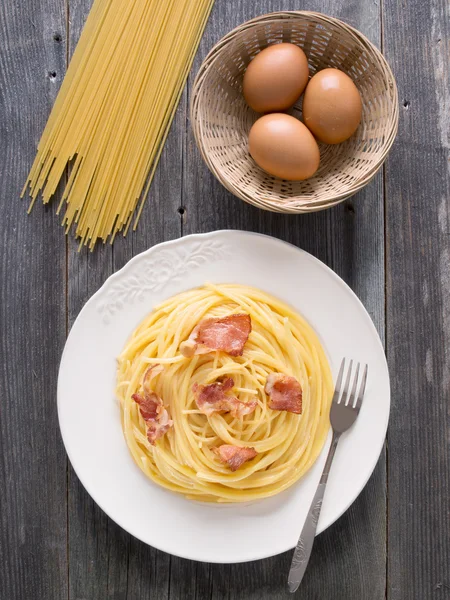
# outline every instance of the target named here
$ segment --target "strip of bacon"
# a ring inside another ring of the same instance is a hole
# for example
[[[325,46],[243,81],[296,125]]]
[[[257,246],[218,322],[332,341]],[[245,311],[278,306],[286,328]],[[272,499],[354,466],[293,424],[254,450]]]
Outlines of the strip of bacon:
[[[180,351],[184,356],[189,358],[196,354],[204,354],[215,350],[219,350],[227,353],[232,356],[242,356],[244,346],[247,341],[252,328],[250,315],[242,313],[240,314],[234,314],[221,318],[208,318],[201,321],[192,331],[187,341],[180,343]]]
[[[265,392],[270,396],[269,407],[273,410],[282,410],[298,414],[302,414],[302,389],[300,384],[296,378],[280,373],[272,373],[268,375],[265,387]]]
[[[236,397],[226,393],[234,387],[234,381],[230,376],[222,382],[217,382],[207,385],[194,384],[193,390],[198,408],[208,416],[215,412],[229,412],[235,417],[239,418],[254,411],[257,405],[257,400],[252,400],[246,403],[241,401]]]
[[[147,425],[147,438],[152,445],[155,445],[156,440],[160,438],[173,426],[173,422],[170,418],[167,410],[164,406],[163,401],[150,387],[151,380],[163,370],[162,365],[156,364],[147,369],[144,374],[142,383],[143,393],[136,393],[132,395],[132,399],[139,405],[140,412]]]
[[[158,409],[161,405],[161,400],[156,393],[148,393],[140,394],[136,393],[132,395],[132,399],[139,405],[140,412],[145,421],[153,420],[157,419],[158,415]]]
[[[157,420],[150,420],[146,422],[148,427],[147,432],[147,437],[149,441],[152,445],[155,445],[156,440],[164,436],[167,431],[173,426],[173,421],[169,418],[169,414],[167,410],[163,407],[159,415]]]
[[[243,463],[252,459],[258,454],[253,447],[239,447],[225,444],[211,449],[216,454],[222,462],[227,463],[231,471],[236,471]]]

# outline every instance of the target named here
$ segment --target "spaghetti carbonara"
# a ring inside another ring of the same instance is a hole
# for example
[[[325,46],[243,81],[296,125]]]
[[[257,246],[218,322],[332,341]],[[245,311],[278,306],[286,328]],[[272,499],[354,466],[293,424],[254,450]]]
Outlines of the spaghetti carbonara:
[[[332,388],[331,372],[323,349],[315,333],[305,320],[287,305],[258,289],[240,285],[208,285],[172,297],[160,305],[136,328],[118,360],[117,394],[120,401],[124,436],[134,460],[146,475],[159,485],[197,500],[219,502],[240,502],[271,496],[289,487],[307,471],[318,457],[327,436]]]

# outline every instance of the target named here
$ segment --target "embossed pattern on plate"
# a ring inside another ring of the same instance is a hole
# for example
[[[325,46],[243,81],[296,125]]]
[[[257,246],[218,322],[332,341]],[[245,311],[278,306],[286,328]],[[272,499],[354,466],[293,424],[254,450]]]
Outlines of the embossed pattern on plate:
[[[190,272],[208,261],[216,261],[226,258],[230,249],[223,244],[215,240],[205,240],[187,247],[181,246],[170,251],[158,247],[139,264],[139,272],[133,273],[118,279],[114,284],[108,286],[97,304],[97,309],[101,313],[103,322],[108,325],[117,313],[121,311],[126,303],[132,303],[136,301],[143,301],[151,292],[160,291],[170,282],[178,282]]]
[[[366,400],[350,440],[343,436],[338,448],[318,523],[318,532],[322,531],[337,519],[355,499],[367,481],[376,463],[384,441],[389,413],[389,380],[385,357],[377,332],[360,301],[339,277],[315,258],[293,246],[267,236],[239,231],[220,231],[190,236],[156,246],[132,259],[123,269],[112,275],[82,309],[69,335],[61,362],[58,384],[58,416],[65,446],[76,473],[91,496],[112,519],[137,538],[164,551],[186,558],[210,562],[238,562],[268,557],[294,547],[319,481],[327,448],[300,482],[284,492],[266,500],[242,505],[213,506],[197,503],[163,489],[148,480],[133,462],[122,434],[119,408],[114,395],[116,358],[133,329],[158,303],[175,294],[207,282],[249,284],[264,290],[287,302],[304,315],[320,336],[335,375],[342,356],[355,356],[371,365],[371,383],[366,392]]]

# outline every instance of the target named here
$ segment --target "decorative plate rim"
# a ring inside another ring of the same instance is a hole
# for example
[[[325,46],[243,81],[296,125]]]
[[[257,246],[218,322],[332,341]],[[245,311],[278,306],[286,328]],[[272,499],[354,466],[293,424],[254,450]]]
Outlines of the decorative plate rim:
[[[367,321],[383,357],[383,365],[387,377],[388,391],[386,400],[387,410],[383,425],[383,434],[376,452],[376,459],[367,468],[367,474],[360,489],[352,498],[325,523],[319,523],[316,535],[328,528],[344,514],[357,498],[366,485],[375,468],[382,450],[384,446],[390,413],[391,400],[389,371],[383,346],[376,328],[369,314],[361,301],[346,282],[329,267],[319,259],[295,245],[270,235],[242,230],[232,230],[223,229],[204,233],[197,233],[162,242],[153,246],[131,258],[122,268],[110,275],[96,292],[90,296],[79,312],[68,334],[61,358],[58,376],[57,389],[57,408],[58,420],[65,450],[75,473],[88,494],[107,516],[127,532],[146,544],[178,557],[204,562],[206,559],[182,552],[175,552],[169,544],[151,545],[148,540],[135,531],[131,533],[129,529],[123,526],[117,518],[111,517],[109,511],[105,509],[102,502],[97,500],[98,494],[85,484],[76,467],[72,452],[67,443],[61,416],[62,397],[61,384],[63,363],[76,321],[87,306],[99,300],[114,282],[133,270],[138,264],[159,250],[184,244],[188,240],[192,241],[218,237],[222,235],[233,236],[243,235],[264,238],[269,238],[272,242],[287,246],[303,254],[305,258],[319,266],[335,279],[352,297],[367,316]],[[223,564],[234,564],[267,558],[291,549],[295,546],[288,546],[283,550],[272,553],[265,551],[257,553],[253,556],[236,559],[220,560],[211,557],[207,562]]]

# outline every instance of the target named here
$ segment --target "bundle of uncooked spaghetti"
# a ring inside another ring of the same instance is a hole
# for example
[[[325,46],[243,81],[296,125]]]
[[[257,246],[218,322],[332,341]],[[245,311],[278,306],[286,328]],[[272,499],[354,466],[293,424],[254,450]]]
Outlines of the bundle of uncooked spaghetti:
[[[49,203],[69,165],[71,169],[58,210],[66,206],[63,222],[68,233],[72,223],[76,223],[76,236],[92,249],[97,239],[112,240],[118,231],[127,232],[140,199],[141,203],[134,221],[136,225],[197,47],[214,0],[95,0],[38,147],[37,154],[22,195],[29,189],[31,200],[30,210],[40,193],[44,203]]]

